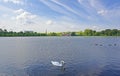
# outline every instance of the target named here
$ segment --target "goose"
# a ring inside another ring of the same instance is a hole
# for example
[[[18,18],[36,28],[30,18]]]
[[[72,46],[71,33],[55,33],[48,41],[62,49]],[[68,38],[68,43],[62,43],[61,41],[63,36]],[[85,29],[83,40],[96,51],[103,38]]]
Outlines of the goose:
[[[65,63],[62,59],[60,62],[55,61],[51,61],[52,65],[62,67],[66,64]]]

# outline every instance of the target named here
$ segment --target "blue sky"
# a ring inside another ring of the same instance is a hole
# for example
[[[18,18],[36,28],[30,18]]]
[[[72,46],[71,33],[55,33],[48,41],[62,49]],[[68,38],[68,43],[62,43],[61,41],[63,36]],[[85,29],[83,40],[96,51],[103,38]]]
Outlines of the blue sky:
[[[53,32],[72,31],[80,31],[89,28],[94,30],[113,29],[120,29],[120,0],[0,0],[0,28],[9,29],[7,30],[16,31],[23,31],[27,30],[41,32],[45,32],[46,28],[49,32]]]

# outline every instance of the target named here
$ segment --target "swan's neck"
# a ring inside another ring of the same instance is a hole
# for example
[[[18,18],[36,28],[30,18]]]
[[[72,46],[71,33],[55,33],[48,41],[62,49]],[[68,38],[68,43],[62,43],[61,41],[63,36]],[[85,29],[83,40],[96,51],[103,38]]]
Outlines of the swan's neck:
[[[65,63],[63,62],[65,61],[61,61],[62,66],[64,66]]]

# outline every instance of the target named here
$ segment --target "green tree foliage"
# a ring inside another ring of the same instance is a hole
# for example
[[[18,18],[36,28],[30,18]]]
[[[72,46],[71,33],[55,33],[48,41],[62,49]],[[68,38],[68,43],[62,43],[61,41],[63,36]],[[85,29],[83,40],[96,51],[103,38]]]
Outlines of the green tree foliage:
[[[90,29],[86,29],[84,32],[84,35],[87,36],[95,36],[96,32],[96,31]]]
[[[80,32],[76,32],[76,36],[84,36],[84,34],[81,30]]]
[[[97,31],[89,29],[85,29],[84,31],[74,32],[61,32],[55,33],[57,32],[44,33],[40,33],[28,31],[24,32],[22,31],[18,32],[8,31],[5,29],[0,29],[0,36],[4,36],[2,37],[9,36],[13,36],[11,37],[16,36],[120,36],[120,30],[116,29],[106,29],[101,31]]]
[[[76,36],[76,32],[71,32],[71,36]]]

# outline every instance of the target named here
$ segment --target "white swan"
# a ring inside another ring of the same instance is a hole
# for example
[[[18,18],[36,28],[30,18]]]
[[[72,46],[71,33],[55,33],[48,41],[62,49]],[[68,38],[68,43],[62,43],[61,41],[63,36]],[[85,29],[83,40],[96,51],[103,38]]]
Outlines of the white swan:
[[[55,61],[51,61],[52,65],[62,67],[66,64],[65,63],[63,60],[59,62]]]

